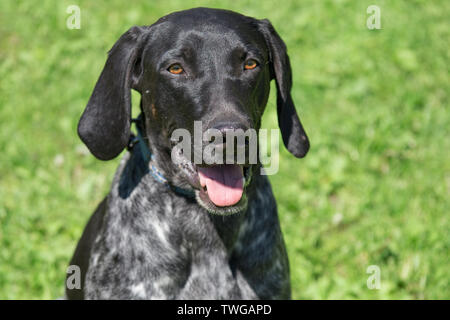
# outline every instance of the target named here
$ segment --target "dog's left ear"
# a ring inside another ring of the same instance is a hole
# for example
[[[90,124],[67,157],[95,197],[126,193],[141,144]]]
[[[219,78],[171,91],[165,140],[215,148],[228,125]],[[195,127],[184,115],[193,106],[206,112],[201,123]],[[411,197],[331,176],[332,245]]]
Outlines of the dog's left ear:
[[[309,140],[296,112],[294,104],[291,97],[292,75],[290,63],[285,44],[274,29],[268,19],[259,20],[259,31],[263,34],[269,49],[270,59],[270,65],[272,76],[275,78],[277,87],[277,107],[278,121],[284,143],[287,149],[295,156],[300,158],[305,156],[309,149]]]
[[[145,37],[148,32],[146,27],[138,27],[134,26],[123,34],[108,53],[108,58],[78,125],[78,133],[81,139],[87,146],[94,156],[102,160],[109,160],[117,156],[128,144],[130,135],[131,115],[131,88],[136,88],[142,69],[139,64]]]

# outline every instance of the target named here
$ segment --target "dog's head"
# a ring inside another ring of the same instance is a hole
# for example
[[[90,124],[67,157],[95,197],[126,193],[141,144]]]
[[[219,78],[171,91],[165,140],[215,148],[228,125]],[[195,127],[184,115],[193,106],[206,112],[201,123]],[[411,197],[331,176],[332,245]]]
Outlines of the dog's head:
[[[135,88],[141,95],[141,108],[145,118],[145,131],[153,151],[158,153],[161,160],[170,157],[174,142],[171,138],[175,129],[185,129],[194,137],[194,121],[201,121],[203,134],[212,129],[224,134],[234,130],[259,129],[262,115],[268,100],[271,79],[276,80],[278,121],[285,147],[296,157],[304,157],[309,148],[309,141],[298,117],[291,96],[291,68],[285,45],[268,20],[259,20],[225,10],[198,8],[169,14],[148,27],[133,27],[121,36],[110,51],[107,61],[79,123],[78,132],[82,140],[97,158],[107,160],[114,158],[128,145],[130,135],[131,105],[130,90]],[[197,201],[212,213],[227,214],[244,210],[247,203],[245,194],[250,172],[251,164],[221,164],[204,159],[195,165],[191,160],[178,167],[177,180],[181,177],[193,188],[197,189]]]

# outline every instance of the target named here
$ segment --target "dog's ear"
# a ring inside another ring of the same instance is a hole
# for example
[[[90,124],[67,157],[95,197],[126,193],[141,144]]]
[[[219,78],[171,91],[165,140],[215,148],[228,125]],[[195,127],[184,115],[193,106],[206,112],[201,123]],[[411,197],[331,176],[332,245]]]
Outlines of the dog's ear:
[[[305,156],[309,149],[309,140],[296,112],[294,104],[291,97],[292,75],[290,63],[286,47],[283,41],[274,29],[269,20],[264,19],[259,21],[259,30],[264,35],[269,51],[271,73],[276,82],[277,90],[277,107],[278,121],[284,143],[287,149],[295,156],[300,158]]]
[[[81,139],[86,145],[93,155],[102,160],[109,160],[117,156],[127,145],[130,135],[131,113],[131,88],[136,88],[142,69],[139,64],[141,63],[141,55],[147,32],[147,27],[133,27],[123,34],[108,53],[108,58],[78,125],[78,133]]]

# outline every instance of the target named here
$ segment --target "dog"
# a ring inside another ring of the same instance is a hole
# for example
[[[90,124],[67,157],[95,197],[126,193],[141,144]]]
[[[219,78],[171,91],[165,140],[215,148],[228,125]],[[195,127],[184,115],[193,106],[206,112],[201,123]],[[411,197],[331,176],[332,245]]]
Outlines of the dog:
[[[276,204],[269,181],[261,172],[261,163],[251,164],[194,164],[185,157],[175,164],[171,151],[174,145],[171,135],[175,129],[182,128],[193,134],[195,121],[202,121],[205,130],[213,128],[223,133],[236,129],[259,129],[269,95],[271,79],[275,79],[277,92],[277,117],[284,144],[290,153],[299,158],[305,156],[309,149],[309,140],[299,119],[290,93],[292,84],[291,68],[285,44],[267,19],[260,20],[226,10],[201,8],[170,13],[149,26],[133,27],[123,34],[108,53],[107,61],[78,124],[78,134],[93,155],[102,160],[111,160],[128,148],[114,177],[110,192],[100,204],[87,224],[70,263],[80,269],[81,288],[66,288],[67,299],[290,299],[291,291],[288,258],[278,218]],[[137,120],[131,118],[131,88],[141,93],[141,114]],[[132,133],[131,126],[134,121],[137,127],[137,138]]]

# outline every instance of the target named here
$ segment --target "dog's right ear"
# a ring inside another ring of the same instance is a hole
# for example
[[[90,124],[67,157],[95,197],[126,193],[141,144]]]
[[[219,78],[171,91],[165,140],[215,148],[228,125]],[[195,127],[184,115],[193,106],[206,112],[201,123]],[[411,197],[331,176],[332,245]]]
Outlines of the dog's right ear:
[[[117,156],[128,144],[130,135],[131,115],[131,88],[136,88],[142,69],[140,65],[143,48],[148,31],[147,27],[133,27],[124,33],[108,53],[108,58],[91,96],[78,124],[78,133],[81,139],[86,145],[93,155],[102,160],[109,160]]]

